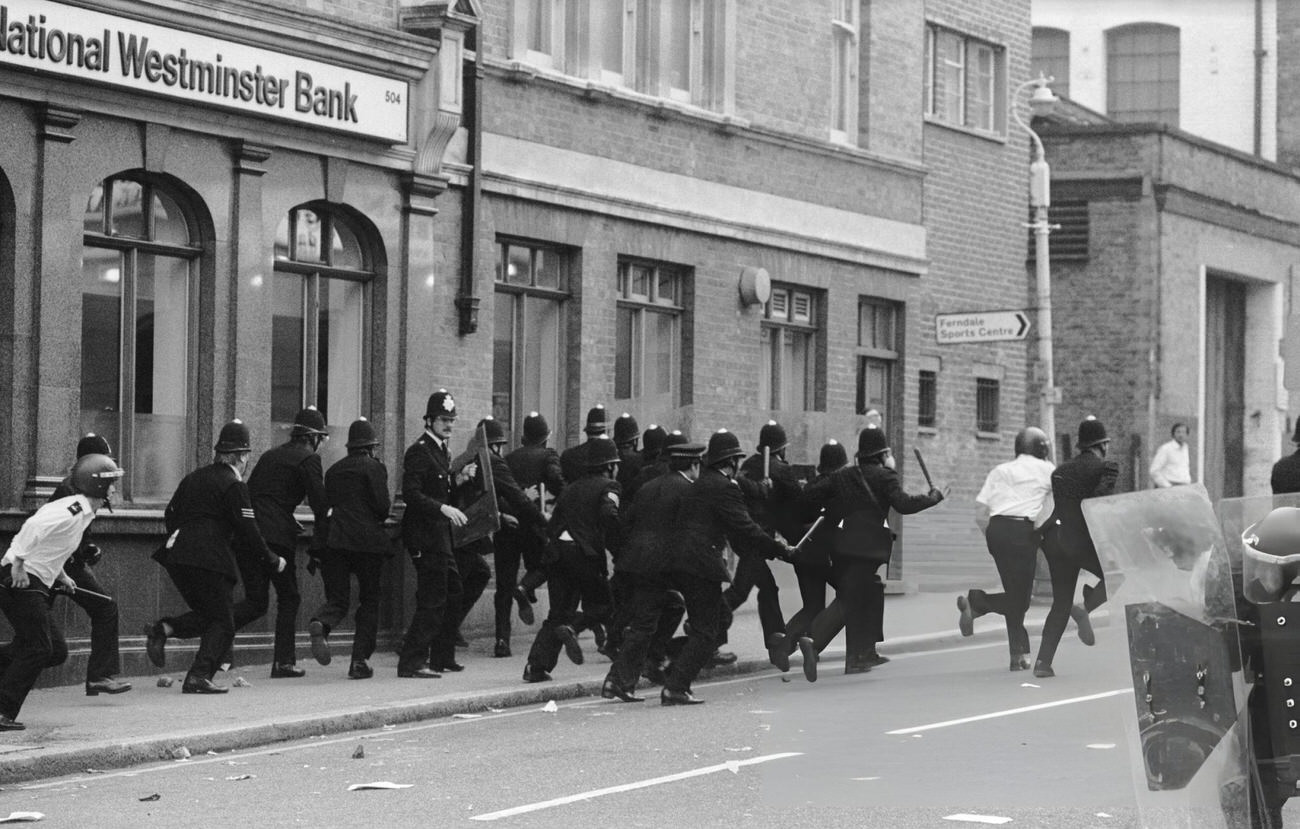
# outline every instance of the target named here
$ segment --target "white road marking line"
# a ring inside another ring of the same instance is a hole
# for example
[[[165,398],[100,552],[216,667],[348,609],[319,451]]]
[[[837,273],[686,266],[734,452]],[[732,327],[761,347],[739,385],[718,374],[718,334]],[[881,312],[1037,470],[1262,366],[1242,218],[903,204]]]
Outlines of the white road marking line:
[[[472,816],[470,820],[483,821],[491,821],[601,797],[725,771],[738,772],[739,767],[757,764],[779,759],[801,756],[802,752],[788,752],[724,763],[641,781],[613,786],[503,810],[495,812]]]
[[[1036,711],[1132,693],[1132,688],[1122,688],[1100,693],[989,713],[935,723],[898,729],[886,732],[887,735],[900,735],[915,734],[919,732]]]
[[[943,820],[999,825],[1011,822],[1012,818],[1000,816],[982,815],[974,814],[960,813],[952,815],[944,816]]]

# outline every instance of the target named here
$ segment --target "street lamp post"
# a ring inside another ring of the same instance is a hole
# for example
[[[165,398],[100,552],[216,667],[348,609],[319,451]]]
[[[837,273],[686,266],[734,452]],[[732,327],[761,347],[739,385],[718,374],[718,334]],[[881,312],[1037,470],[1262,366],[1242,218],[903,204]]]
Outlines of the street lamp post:
[[[1059,400],[1059,392],[1054,383],[1049,238],[1052,227],[1047,216],[1050,205],[1050,168],[1045,158],[1044,148],[1040,137],[1020,116],[1016,103],[1022,91],[1032,86],[1029,104],[1034,115],[1046,115],[1059,100],[1052,92],[1049,85],[1053,79],[1040,74],[1038,78],[1022,83],[1012,96],[1011,112],[1014,119],[1031,137],[1034,152],[1030,167],[1030,204],[1033,209],[1033,221],[1029,225],[1034,230],[1037,309],[1037,372],[1040,388],[1039,427],[1049,436],[1055,458],[1057,445],[1055,422],[1055,408]]]

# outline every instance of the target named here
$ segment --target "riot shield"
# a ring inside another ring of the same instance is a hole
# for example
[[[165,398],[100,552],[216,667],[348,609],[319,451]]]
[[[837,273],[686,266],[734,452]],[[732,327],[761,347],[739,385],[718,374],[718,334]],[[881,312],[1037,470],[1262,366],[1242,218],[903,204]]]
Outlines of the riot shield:
[[[1294,601],[1300,567],[1300,527],[1296,527],[1300,494],[1225,499],[1219,503],[1220,521],[1234,571],[1245,679],[1252,686],[1247,701],[1250,740],[1249,755],[1253,759],[1251,795],[1258,810],[1274,822],[1260,822],[1264,826],[1281,826],[1278,815],[1282,802],[1295,793],[1300,782],[1300,718],[1296,704],[1300,681],[1300,604]],[[1265,523],[1280,518],[1284,523],[1281,534],[1263,530]]]
[[[1246,697],[1237,637],[1232,570],[1221,529],[1204,488],[1198,484],[1083,500],[1083,514],[1107,576],[1109,618],[1123,625],[1122,645],[1112,648],[1111,660],[1132,687],[1132,696],[1119,697],[1122,703],[1137,802],[1144,827],[1249,827]]]
[[[469,488],[473,493],[464,496],[459,505],[469,521],[462,527],[452,527],[453,547],[459,548],[479,539],[487,537],[500,530],[500,517],[491,465],[490,452],[484,427],[480,425],[465,450],[452,461],[451,469],[453,476],[470,463],[477,463],[477,468],[473,483]]]

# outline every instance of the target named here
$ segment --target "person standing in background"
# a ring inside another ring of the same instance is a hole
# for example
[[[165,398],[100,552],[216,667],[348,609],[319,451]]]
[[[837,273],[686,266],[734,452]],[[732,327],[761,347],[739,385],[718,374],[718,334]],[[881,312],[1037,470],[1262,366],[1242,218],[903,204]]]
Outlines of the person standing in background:
[[[1189,430],[1186,424],[1180,422],[1174,424],[1171,429],[1171,439],[1159,447],[1150,465],[1149,474],[1152,485],[1157,488],[1165,488],[1192,483],[1188,442]]]

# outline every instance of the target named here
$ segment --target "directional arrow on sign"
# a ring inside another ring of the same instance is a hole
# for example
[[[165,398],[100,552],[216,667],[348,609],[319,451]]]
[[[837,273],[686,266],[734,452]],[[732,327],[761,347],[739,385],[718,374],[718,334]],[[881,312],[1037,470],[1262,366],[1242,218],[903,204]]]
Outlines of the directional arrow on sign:
[[[944,314],[936,315],[936,338],[938,344],[954,344],[999,341],[1013,341],[1025,339],[1031,325],[1026,312],[1018,310]]]

